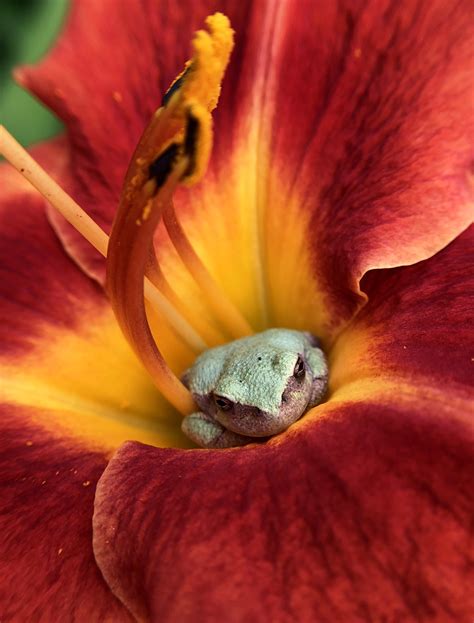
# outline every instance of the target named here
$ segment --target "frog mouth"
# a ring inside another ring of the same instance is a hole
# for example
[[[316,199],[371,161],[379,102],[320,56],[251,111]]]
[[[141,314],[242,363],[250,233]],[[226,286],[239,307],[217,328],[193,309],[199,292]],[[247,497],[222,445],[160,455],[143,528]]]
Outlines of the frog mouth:
[[[250,437],[269,437],[280,433],[284,431],[292,424],[301,418],[304,414],[309,403],[307,398],[302,401],[301,405],[297,405],[293,402],[284,404],[277,413],[271,413],[263,410],[257,407],[252,407],[235,403],[231,414],[221,411],[217,411],[215,415],[216,420],[227,429],[233,432]]]

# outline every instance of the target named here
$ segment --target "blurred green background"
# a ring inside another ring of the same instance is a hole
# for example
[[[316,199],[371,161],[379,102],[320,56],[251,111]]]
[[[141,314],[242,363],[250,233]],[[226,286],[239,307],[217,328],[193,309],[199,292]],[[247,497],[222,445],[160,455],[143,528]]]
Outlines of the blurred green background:
[[[23,145],[29,145],[40,140],[56,135],[61,129],[61,125],[57,119],[36,100],[15,84],[11,76],[12,69],[16,66],[35,62],[42,58],[51,47],[60,31],[67,12],[68,0],[0,0],[0,120]]]

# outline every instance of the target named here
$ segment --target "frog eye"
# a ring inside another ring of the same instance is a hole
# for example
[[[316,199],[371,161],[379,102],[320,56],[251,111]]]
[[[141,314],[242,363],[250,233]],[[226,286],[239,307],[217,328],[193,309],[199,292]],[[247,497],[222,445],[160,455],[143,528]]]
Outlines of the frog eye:
[[[233,402],[230,400],[224,397],[217,395],[214,396],[215,403],[218,408],[223,411],[227,411],[231,409],[233,406]]]
[[[304,378],[305,374],[305,365],[303,360],[302,357],[298,357],[297,361],[294,368],[293,375],[295,378],[300,379]]]

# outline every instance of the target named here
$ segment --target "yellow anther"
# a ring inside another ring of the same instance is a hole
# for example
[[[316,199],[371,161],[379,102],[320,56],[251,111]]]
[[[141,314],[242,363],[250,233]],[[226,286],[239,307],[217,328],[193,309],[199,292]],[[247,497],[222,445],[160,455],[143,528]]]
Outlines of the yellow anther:
[[[180,91],[181,103],[184,108],[192,100],[201,104],[210,112],[216,107],[221,89],[221,85],[234,43],[234,32],[227,17],[221,13],[217,13],[208,17],[206,21],[209,31],[201,30],[197,31],[192,43],[194,54],[188,65],[188,69]]]
[[[187,62],[184,70],[172,84],[166,96],[164,105],[174,121],[180,120],[185,129],[184,134],[181,128],[169,141],[181,143],[183,147],[182,154],[190,159],[190,166],[182,181],[187,186],[193,185],[201,179],[207,167],[212,147],[212,124],[211,111],[216,107],[221,89],[221,85],[233,46],[234,32],[227,17],[220,12],[206,18],[206,24],[209,30],[198,30],[192,42],[193,58]],[[189,120],[192,120],[193,133],[190,138],[189,132],[191,125]]]
[[[160,148],[157,163],[171,144],[179,145],[174,163],[175,168],[184,157],[187,163],[183,173],[179,180],[180,184],[190,186],[198,182],[205,174],[211,153],[213,137],[211,113],[217,104],[221,89],[221,85],[234,43],[234,33],[226,16],[219,12],[206,18],[207,30],[198,30],[192,43],[194,53],[192,59],[186,63],[185,69],[176,79],[166,94],[163,103],[162,116],[157,119],[165,125],[165,120],[176,129],[167,133],[168,142]],[[172,243],[203,293],[214,313],[221,323],[235,339],[252,333],[252,329],[247,321],[210,274],[194,250],[178,220],[171,202],[163,206],[163,219]]]

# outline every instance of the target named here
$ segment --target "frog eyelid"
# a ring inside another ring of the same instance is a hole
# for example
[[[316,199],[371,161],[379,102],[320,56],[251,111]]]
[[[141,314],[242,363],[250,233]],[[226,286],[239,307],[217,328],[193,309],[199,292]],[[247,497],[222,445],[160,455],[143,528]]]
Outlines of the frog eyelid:
[[[300,356],[298,356],[298,358],[294,367],[293,376],[298,379],[300,379],[304,378],[306,370],[306,365],[305,367],[304,359]]]
[[[219,395],[214,395],[214,401],[216,405],[220,410],[224,411],[228,411],[232,408],[234,403],[229,399]]]

